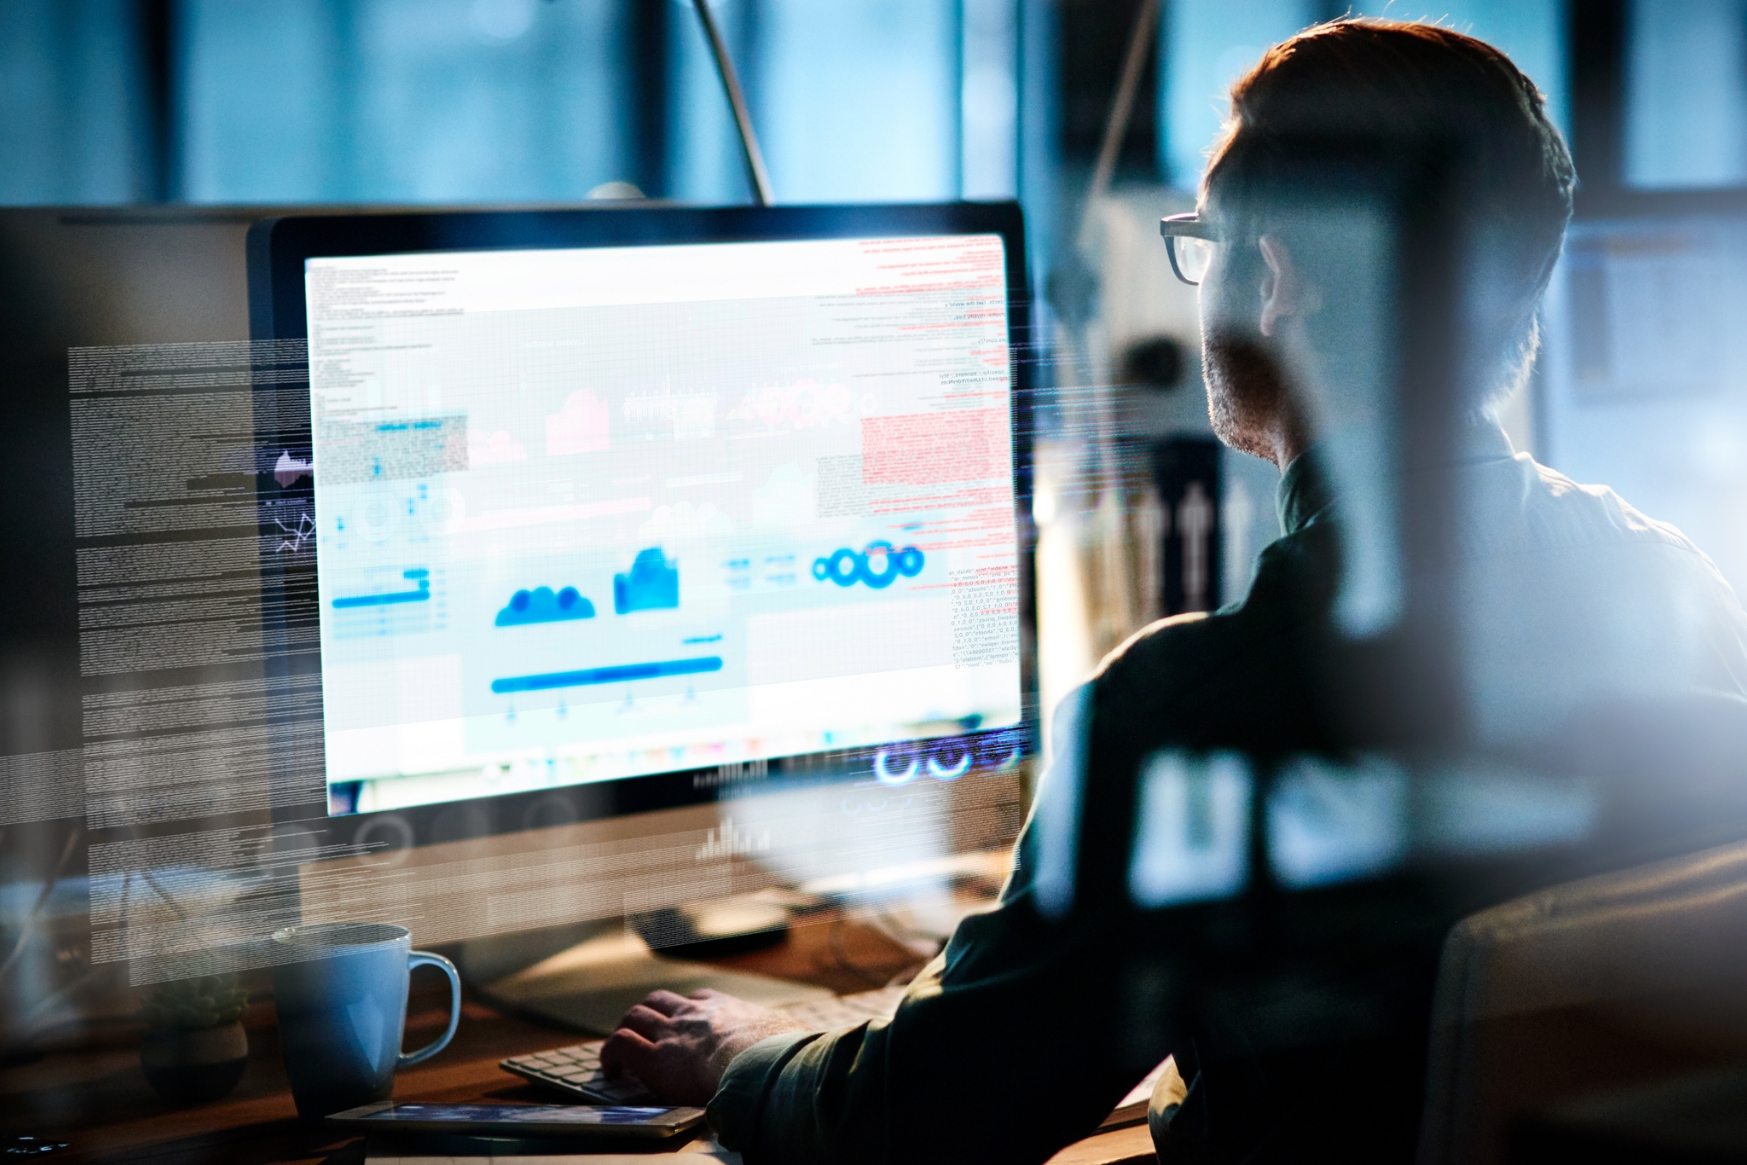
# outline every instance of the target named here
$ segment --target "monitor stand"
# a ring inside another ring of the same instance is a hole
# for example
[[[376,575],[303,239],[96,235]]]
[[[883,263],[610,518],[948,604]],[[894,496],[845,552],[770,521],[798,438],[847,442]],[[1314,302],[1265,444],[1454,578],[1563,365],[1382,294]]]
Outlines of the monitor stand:
[[[490,1005],[530,1019],[596,1035],[611,1034],[626,1011],[654,990],[665,989],[683,995],[710,987],[767,1007],[832,997],[829,989],[658,955],[632,928],[619,924],[516,972],[485,982],[478,990]]]

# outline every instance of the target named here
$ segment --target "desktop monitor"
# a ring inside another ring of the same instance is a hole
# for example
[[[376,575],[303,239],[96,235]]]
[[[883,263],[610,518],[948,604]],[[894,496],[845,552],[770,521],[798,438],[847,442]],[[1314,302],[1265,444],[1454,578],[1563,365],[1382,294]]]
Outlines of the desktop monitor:
[[[251,317],[258,355],[256,425],[267,637],[286,646],[267,663],[289,712],[278,720],[274,804],[281,831],[308,852],[352,856],[362,868],[423,869],[420,851],[466,843],[492,871],[468,901],[444,897],[444,914],[479,912],[464,934],[666,908],[770,883],[829,880],[1012,840],[1019,772],[1035,723],[1024,345],[1028,315],[1021,216],[1013,204],[335,215],[261,221],[250,234]],[[605,856],[603,824],[635,815],[668,823]],[[345,916],[352,899],[305,883],[304,917]]]

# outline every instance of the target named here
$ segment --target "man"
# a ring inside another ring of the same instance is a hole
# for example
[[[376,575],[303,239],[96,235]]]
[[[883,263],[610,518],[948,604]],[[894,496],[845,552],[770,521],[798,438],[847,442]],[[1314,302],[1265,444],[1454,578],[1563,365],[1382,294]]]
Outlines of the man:
[[[1365,661],[1346,626],[1358,534],[1342,545],[1342,456],[1381,423],[1350,390],[1358,287],[1296,207],[1283,205],[1307,136],[1373,135],[1422,152],[1457,138],[1471,147],[1447,235],[1463,239],[1476,293],[1461,302],[1464,346],[1449,379],[1464,396],[1452,448],[1424,453],[1464,505],[1446,560],[1423,589],[1463,637],[1454,683],[1463,695],[1471,740],[1490,747],[1528,740],[1609,699],[1693,693],[1747,694],[1747,617],[1711,564],[1677,532],[1643,517],[1606,490],[1579,486],[1513,452],[1486,405],[1523,383],[1539,343],[1534,315],[1562,243],[1575,173],[1534,85],[1492,47],[1446,29],[1376,20],[1340,20],[1275,47],[1232,91],[1232,119],[1203,180],[1198,217],[1175,227],[1172,261],[1200,286],[1206,383],[1214,429],[1225,443],[1278,465],[1283,537],[1264,552],[1249,596],[1215,615],[1167,619],[1130,639],[1064,707],[1058,751],[998,910],[967,920],[911,989],[892,1022],[821,1035],[794,1032],[784,1018],[720,994],[656,994],[629,1013],[602,1056],[670,1100],[707,1105],[721,1140],[751,1162],[1037,1160],[1090,1131],[1145,1067],[1170,1050],[1195,1082],[1183,1119],[1191,1152],[1212,1160],[1402,1160],[1411,1155],[1423,1070],[1426,1009],[1439,936],[1489,892],[1417,884],[1295,901],[1264,896],[1243,908],[1139,912],[1123,901],[1121,878],[1087,879],[1087,870],[1126,868],[1137,774],[1161,747],[1238,747],[1259,755],[1352,747]],[[1078,838],[1110,843],[1078,859],[1072,909],[1063,909],[1044,835],[1050,808],[1078,781]]]

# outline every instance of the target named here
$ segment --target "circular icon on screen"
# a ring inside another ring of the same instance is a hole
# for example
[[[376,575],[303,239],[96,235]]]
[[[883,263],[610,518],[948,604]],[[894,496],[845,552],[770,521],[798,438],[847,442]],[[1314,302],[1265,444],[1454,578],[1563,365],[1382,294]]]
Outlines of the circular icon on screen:
[[[876,754],[874,760],[874,774],[881,783],[891,787],[896,787],[906,784],[918,775],[920,768],[920,759],[917,754],[898,751],[894,756],[894,750],[881,749]]]
[[[813,576],[820,581],[831,581],[842,587],[848,587],[860,582],[872,589],[885,589],[901,577],[914,577],[920,573],[925,563],[924,552],[913,546],[897,549],[890,542],[879,540],[870,543],[860,552],[845,548],[838,549],[830,555],[816,559],[812,567]]]
[[[961,747],[955,758],[953,749],[944,749],[927,757],[926,766],[929,776],[941,782],[955,781],[969,771],[973,760],[971,750],[967,747]]]

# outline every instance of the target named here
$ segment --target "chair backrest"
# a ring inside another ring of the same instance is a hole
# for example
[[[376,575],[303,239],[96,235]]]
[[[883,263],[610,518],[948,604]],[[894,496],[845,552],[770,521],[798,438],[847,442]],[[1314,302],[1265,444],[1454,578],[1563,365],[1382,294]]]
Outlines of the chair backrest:
[[[1560,885],[1470,916],[1454,929],[1446,942],[1437,985],[1419,1165],[1485,1165],[1502,1160],[1507,1130],[1515,1117],[1588,1092],[1736,1060],[1747,1054],[1747,844],[1734,844],[1681,858]]]

